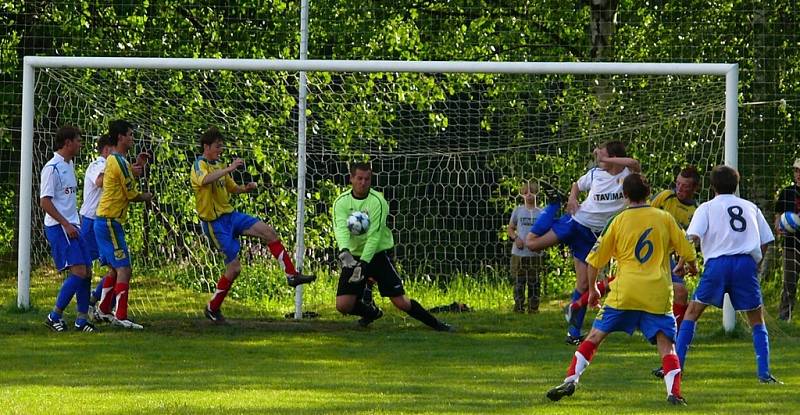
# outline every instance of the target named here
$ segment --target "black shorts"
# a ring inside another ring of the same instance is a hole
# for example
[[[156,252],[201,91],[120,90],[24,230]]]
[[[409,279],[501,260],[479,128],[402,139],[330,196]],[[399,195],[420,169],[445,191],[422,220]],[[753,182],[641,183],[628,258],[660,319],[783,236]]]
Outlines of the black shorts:
[[[365,278],[357,283],[351,283],[348,281],[352,274],[352,269],[343,269],[340,274],[336,296],[351,295],[362,296],[368,279],[373,279],[377,284],[381,297],[397,297],[405,294],[402,281],[394,266],[392,259],[388,251],[382,251],[375,254],[366,268]]]

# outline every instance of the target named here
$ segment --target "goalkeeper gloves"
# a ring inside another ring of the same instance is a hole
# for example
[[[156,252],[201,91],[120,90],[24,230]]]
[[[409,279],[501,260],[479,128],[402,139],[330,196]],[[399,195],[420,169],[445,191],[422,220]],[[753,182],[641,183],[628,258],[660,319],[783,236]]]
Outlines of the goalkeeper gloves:
[[[358,264],[358,262],[349,251],[350,250],[345,249],[339,253],[338,258],[343,269],[350,269],[355,268]]]
[[[348,280],[348,282],[352,283],[356,283],[360,282],[364,279],[366,271],[367,263],[363,261],[358,261],[356,265],[352,270],[352,274]]]

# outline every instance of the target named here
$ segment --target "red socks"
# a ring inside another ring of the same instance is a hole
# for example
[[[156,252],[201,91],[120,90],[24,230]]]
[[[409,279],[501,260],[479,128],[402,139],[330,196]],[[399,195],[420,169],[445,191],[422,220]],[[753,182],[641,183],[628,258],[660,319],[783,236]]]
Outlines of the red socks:
[[[233,283],[223,275],[217,283],[216,290],[208,304],[209,309],[212,311],[218,311],[229,290]]]
[[[572,381],[577,382],[579,377],[590,363],[597,349],[597,344],[587,341],[583,341],[578,347],[574,355],[570,365],[567,371],[567,376],[565,381]]]
[[[127,320],[128,297],[129,283],[125,282],[117,282],[114,288],[116,295],[115,317],[119,320]]]
[[[673,314],[676,320],[677,327],[679,328],[681,323],[682,322],[687,309],[688,309],[688,305],[687,304],[683,304],[673,303]]]
[[[289,255],[280,241],[276,240],[268,244],[268,248],[272,254],[278,261],[285,274],[291,276],[297,274],[297,272],[291,259]]]
[[[103,282],[101,296],[98,302],[98,309],[106,314],[110,314],[111,310],[111,304],[114,297],[114,287],[116,283],[116,279],[109,274],[104,277]]]
[[[680,388],[681,378],[680,374],[681,372],[679,360],[678,356],[674,354],[670,354],[663,357],[662,362],[662,366],[664,370],[664,379],[666,386],[667,394],[678,397],[682,396]]]

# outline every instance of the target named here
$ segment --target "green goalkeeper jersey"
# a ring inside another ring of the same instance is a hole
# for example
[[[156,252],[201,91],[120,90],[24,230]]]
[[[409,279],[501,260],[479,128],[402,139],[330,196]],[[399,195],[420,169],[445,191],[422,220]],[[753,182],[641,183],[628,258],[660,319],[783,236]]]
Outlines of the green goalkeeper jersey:
[[[375,253],[390,249],[395,245],[391,231],[387,226],[388,204],[381,192],[370,189],[369,194],[363,199],[355,198],[351,188],[337,197],[333,205],[333,212],[335,235],[339,250],[347,249],[355,256],[366,262],[371,261]],[[351,234],[347,225],[348,217],[355,211],[360,211],[368,216],[370,221],[368,231],[362,235]]]

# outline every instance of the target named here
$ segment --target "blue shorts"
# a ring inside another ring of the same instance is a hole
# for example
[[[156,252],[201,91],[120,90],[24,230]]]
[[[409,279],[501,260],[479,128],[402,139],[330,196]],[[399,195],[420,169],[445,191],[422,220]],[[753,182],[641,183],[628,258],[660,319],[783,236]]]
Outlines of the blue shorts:
[[[757,271],[757,265],[754,259],[748,254],[723,256],[706,260],[704,271],[692,298],[692,300],[708,305],[713,305],[721,309],[723,304],[724,294],[728,292],[733,308],[738,311],[745,311],[758,309],[762,304],[762,296]]]
[[[116,268],[130,267],[130,257],[125,238],[125,234],[121,225],[118,221],[112,219],[97,217],[94,222],[94,231],[100,257],[102,262]]]
[[[639,329],[651,344],[656,344],[656,337],[659,331],[674,343],[677,330],[675,318],[672,313],[664,314],[655,314],[638,310],[618,310],[608,306],[603,306],[594,321],[593,328],[609,333],[617,331],[622,331],[632,335],[635,330]]]
[[[259,219],[246,214],[234,211],[230,213],[224,214],[212,222],[202,222],[202,227],[203,231],[211,240],[215,247],[223,252],[226,258],[224,263],[228,264],[237,258],[241,247],[238,237],[245,231],[257,223]]]
[[[684,277],[672,273],[672,271],[675,267],[677,264],[672,256],[670,259],[670,269],[672,281],[673,284],[680,284],[685,285],[685,282]]]
[[[92,261],[100,259],[100,265],[109,265],[100,257],[97,243],[94,231],[94,220],[85,216],[82,216],[81,236],[89,255],[90,260]]]
[[[565,214],[553,223],[552,229],[558,238],[560,242],[569,246],[575,258],[585,262],[586,258],[590,252],[596,241],[597,237],[590,228],[582,225],[573,219],[570,214]]]
[[[45,226],[45,234],[51,248],[51,254],[54,261],[55,268],[59,271],[63,271],[71,266],[80,265],[84,265],[91,266],[91,261],[88,251],[80,234],[77,239],[69,239],[66,233],[61,225]]]

